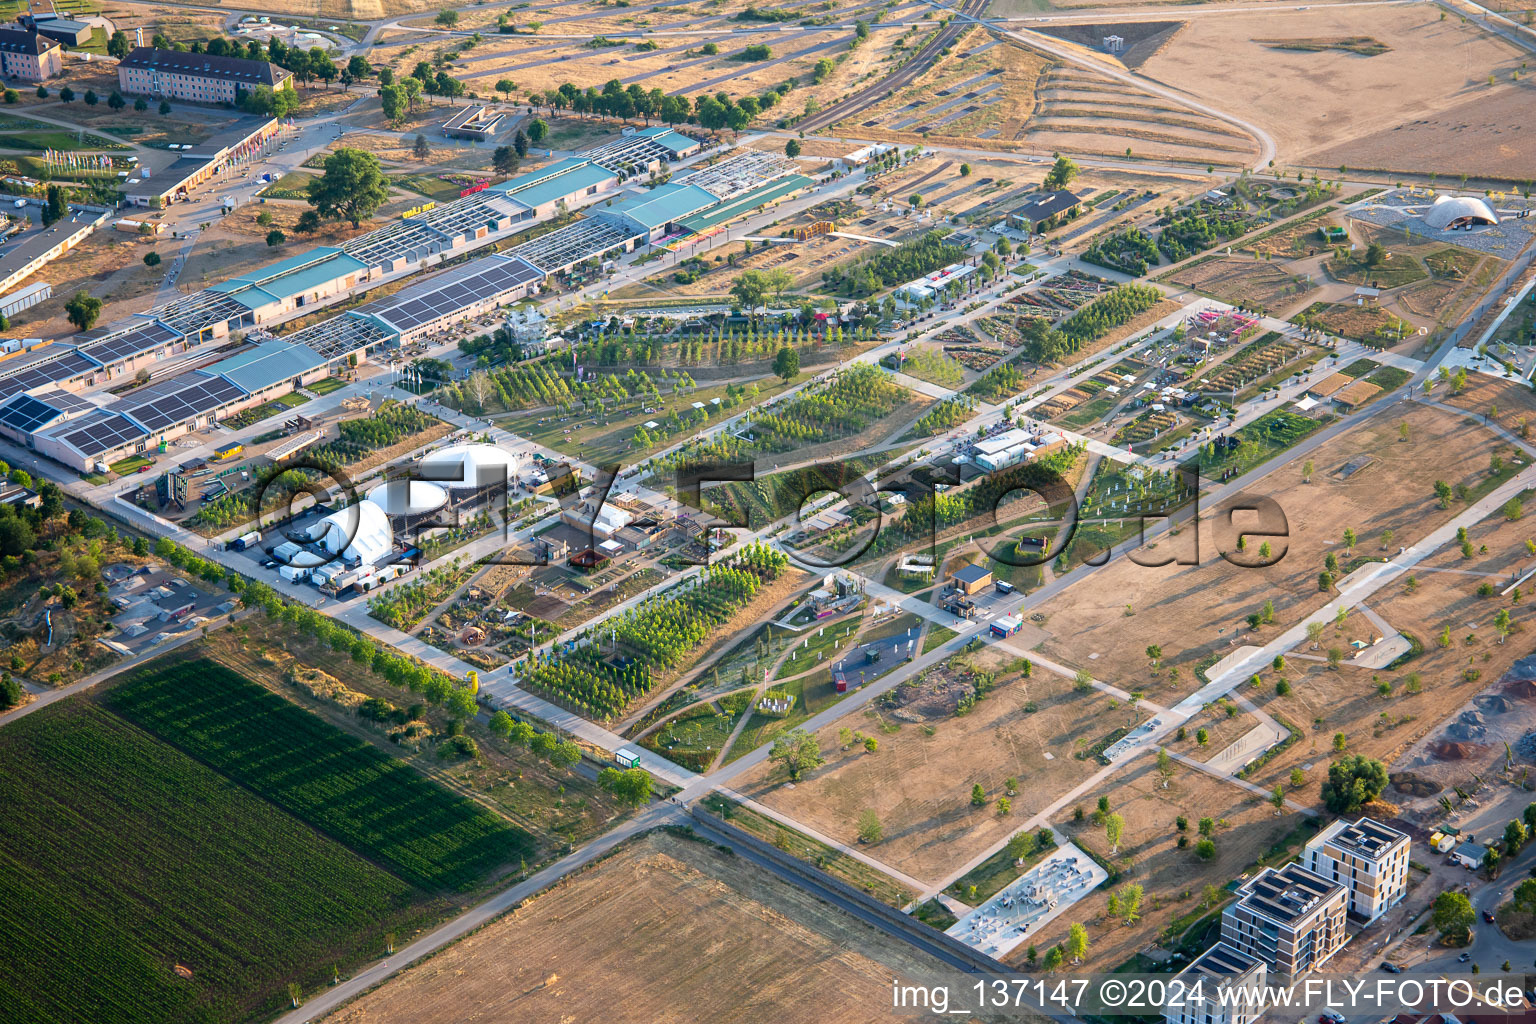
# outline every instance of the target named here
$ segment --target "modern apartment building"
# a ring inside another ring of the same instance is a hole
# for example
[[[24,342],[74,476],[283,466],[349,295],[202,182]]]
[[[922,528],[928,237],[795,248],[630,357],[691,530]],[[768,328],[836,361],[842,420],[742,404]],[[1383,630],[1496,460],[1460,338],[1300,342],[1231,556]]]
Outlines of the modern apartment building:
[[[1324,965],[1344,945],[1348,894],[1342,884],[1319,877],[1295,862],[1279,869],[1267,868],[1237,890],[1240,898],[1223,911],[1221,941],[1246,954],[1263,960],[1270,972],[1294,978]]]
[[[62,47],[57,41],[40,34],[35,29],[7,26],[0,29],[0,70],[6,78],[27,81],[41,81],[62,73]]]
[[[1184,1004],[1164,1011],[1167,1024],[1253,1024],[1263,1013],[1261,991],[1266,981],[1267,969],[1263,960],[1245,953],[1224,942],[1219,942],[1197,958],[1176,977],[1186,985]],[[1189,999],[1187,993],[1195,989],[1197,981],[1203,998]]]
[[[276,89],[281,87],[292,77],[291,73],[267,61],[143,47],[137,47],[118,64],[119,88],[123,93],[149,95],[202,103],[235,103],[239,94],[263,85]]]
[[[1351,823],[1339,818],[1305,846],[1300,863],[1311,873],[1344,886],[1348,895],[1348,912],[1368,922],[1374,921],[1405,896],[1409,862],[1410,838],[1406,835],[1367,816]]]

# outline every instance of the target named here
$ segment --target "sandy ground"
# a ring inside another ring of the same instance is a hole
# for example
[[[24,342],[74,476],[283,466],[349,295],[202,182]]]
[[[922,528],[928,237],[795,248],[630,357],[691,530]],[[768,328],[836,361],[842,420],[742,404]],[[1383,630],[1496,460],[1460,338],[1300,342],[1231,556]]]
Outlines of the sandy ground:
[[[1207,517],[1200,528],[1200,565],[1147,568],[1121,558],[1038,610],[1050,635],[1044,650],[1048,654],[1159,701],[1180,697],[1194,686],[1193,668],[1208,656],[1228,654],[1236,643],[1259,643],[1310,613],[1323,599],[1316,580],[1328,552],[1347,562],[1340,537],[1347,526],[1358,533],[1356,556],[1379,554],[1381,530],[1394,529],[1394,546],[1408,545],[1457,512],[1437,509],[1432,486],[1437,479],[1472,486],[1485,477],[1491,452],[1500,447],[1487,432],[1467,425],[1462,418],[1431,408],[1416,407],[1373,421],[1322,446],[1310,457],[1316,466],[1310,484],[1302,485],[1302,459],[1277,471],[1252,490],[1274,497],[1285,513],[1289,533],[1288,550],[1276,542],[1277,564],[1261,569],[1236,567],[1218,556]],[[1270,599],[1276,606],[1276,623],[1253,633],[1243,620]],[[1165,665],[1179,668],[1180,678],[1174,682],[1166,669],[1153,676],[1144,651],[1151,644],[1162,645]],[[1165,540],[1148,557],[1188,550],[1188,529],[1183,537]],[[1338,470],[1362,454],[1374,461],[1345,479]],[[1398,441],[1398,421],[1409,423],[1410,441]],[[1128,602],[1136,614],[1123,614]]]
[[[890,979],[934,966],[837,910],[708,845],[655,831],[327,1018],[333,1024],[455,1024],[467,1020],[609,1021],[642,1024],[707,1020],[800,1022],[889,1021]]]
[[[1015,677],[984,698],[964,717],[942,716],[920,723],[904,722],[876,710],[855,712],[817,734],[827,765],[793,785],[786,785],[782,771],[755,769],[737,789],[835,838],[854,844],[860,812],[873,808],[881,819],[885,837],[870,850],[871,855],[921,879],[935,881],[1007,835],[1098,766],[1075,758],[1074,752],[1099,740],[1113,728],[1146,717],[1097,693],[1086,696],[1073,692],[1071,682],[1038,670],[1028,681]],[[874,755],[841,751],[836,739],[842,727],[878,736],[880,748]],[[998,814],[995,802],[1009,776],[1023,781],[1008,816]],[[980,808],[970,805],[971,786],[980,783],[990,800]]]
[[[1195,18],[1141,70],[1146,75],[1192,93],[1229,112],[1255,121],[1277,140],[1281,160],[1301,160],[1354,139],[1378,139],[1379,156],[1359,162],[1384,166],[1410,159],[1432,141],[1424,132],[1394,132],[1394,128],[1475,102],[1483,120],[1499,120],[1506,124],[1517,107],[1504,101],[1505,95],[1528,86],[1507,84],[1525,55],[1497,37],[1487,36],[1453,18],[1440,21],[1438,7],[1417,6],[1344,8]],[[1275,49],[1256,40],[1337,38],[1371,36],[1393,49],[1370,58],[1336,50],[1313,52]],[[1488,86],[1490,73],[1501,84]],[[1471,148],[1464,137],[1456,145]]]

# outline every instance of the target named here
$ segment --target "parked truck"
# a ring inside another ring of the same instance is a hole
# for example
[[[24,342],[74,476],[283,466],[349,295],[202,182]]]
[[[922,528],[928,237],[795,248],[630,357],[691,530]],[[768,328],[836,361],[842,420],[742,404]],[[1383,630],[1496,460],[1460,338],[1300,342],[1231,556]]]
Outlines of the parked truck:
[[[305,566],[283,565],[278,568],[278,576],[285,581],[296,584],[306,582],[311,578],[313,568]]]
[[[259,531],[252,531],[230,541],[226,545],[226,550],[241,551],[257,546],[263,537]]]

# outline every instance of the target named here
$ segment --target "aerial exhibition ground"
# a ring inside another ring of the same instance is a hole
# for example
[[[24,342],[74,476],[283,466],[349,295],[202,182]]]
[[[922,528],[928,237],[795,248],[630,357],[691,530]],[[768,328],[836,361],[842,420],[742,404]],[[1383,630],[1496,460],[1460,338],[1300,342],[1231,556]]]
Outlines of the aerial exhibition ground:
[[[1261,0],[1254,2],[559,0],[447,7],[397,0],[281,4],[271,10],[60,0],[7,13],[0,191],[0,860],[0,1019],[30,1024],[1028,1020],[1360,1024],[1519,1019],[1536,999],[1536,435],[1536,24],[1522,0]]]

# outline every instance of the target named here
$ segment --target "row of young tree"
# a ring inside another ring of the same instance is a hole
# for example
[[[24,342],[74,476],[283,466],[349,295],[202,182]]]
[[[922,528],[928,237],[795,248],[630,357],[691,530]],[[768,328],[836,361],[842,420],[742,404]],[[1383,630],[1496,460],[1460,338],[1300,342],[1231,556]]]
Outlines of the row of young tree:
[[[798,395],[789,403],[772,411],[759,411],[752,415],[749,429],[755,444],[764,451],[788,451],[810,444],[856,433],[897,408],[908,399],[909,393],[880,370],[867,364],[859,364],[844,371],[825,387]]]
[[[848,269],[834,267],[822,273],[823,283],[832,290],[857,297],[867,297],[886,288],[914,280],[943,267],[964,260],[967,254],[965,247],[945,243],[946,231],[935,229],[918,238],[904,242],[894,248],[881,248]]]
[[[594,719],[609,719],[636,698],[649,692],[654,684],[653,666],[671,666],[705,639],[710,630],[752,599],[762,582],[774,579],[788,563],[784,555],[761,544],[749,545],[728,562],[713,567],[698,585],[683,595],[649,602],[599,627],[599,636],[565,652],[543,652],[533,655],[521,666],[518,685]],[[617,658],[603,641],[602,633],[607,633],[609,642],[619,641],[635,657]]]

